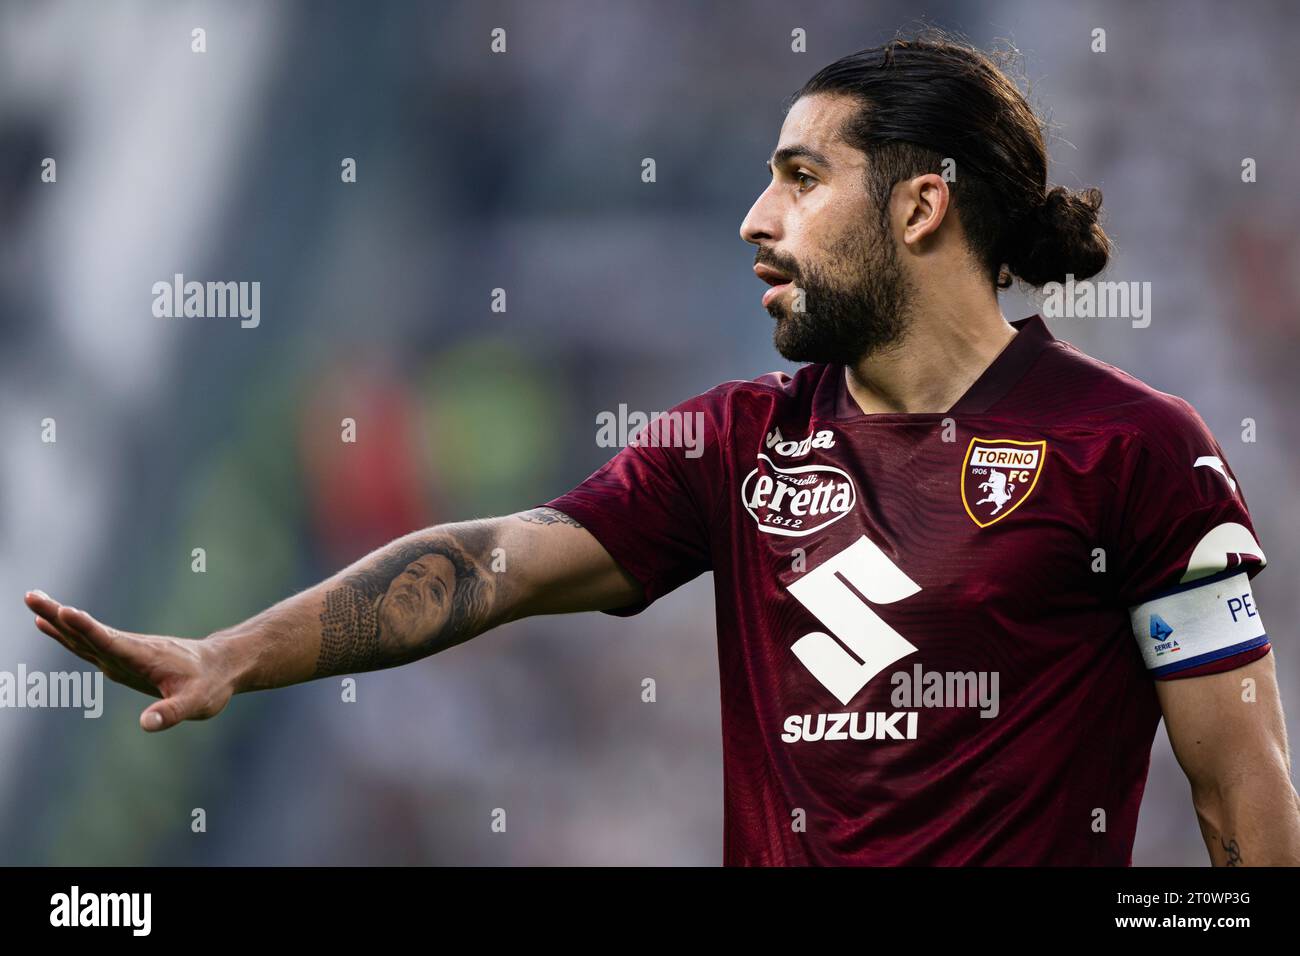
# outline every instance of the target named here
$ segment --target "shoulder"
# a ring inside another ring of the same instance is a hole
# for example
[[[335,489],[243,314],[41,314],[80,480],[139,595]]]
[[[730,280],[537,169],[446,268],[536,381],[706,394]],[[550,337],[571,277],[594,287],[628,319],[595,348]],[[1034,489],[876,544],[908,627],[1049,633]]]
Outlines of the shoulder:
[[[756,432],[761,435],[771,422],[807,422],[819,387],[832,367],[824,365],[805,365],[792,374],[782,371],[773,371],[751,379],[726,381],[679,403],[667,413],[673,423],[680,422],[685,429],[693,428],[707,455],[720,461],[727,458],[734,445],[751,443]]]
[[[1185,398],[1159,390],[1126,371],[1087,354],[1067,342],[1056,340],[1045,348],[1018,397],[1038,408],[1042,414],[1069,424],[1091,427],[1130,438],[1166,453],[1180,452],[1212,439],[1208,427],[1193,406]]]
[[[1166,495],[1181,502],[1207,504],[1238,492],[1236,479],[1216,439],[1198,411],[1183,397],[1159,390],[1126,371],[1102,361],[1058,339],[1045,349],[1035,368],[1023,400],[1054,424],[1090,437],[1098,444],[1093,454],[1093,468],[1113,481],[1123,496],[1145,487],[1150,495]]]
[[[772,371],[748,380],[739,379],[723,382],[704,394],[729,400],[762,399],[776,399],[782,401],[798,400],[802,396],[810,396],[827,370],[827,366],[819,364],[810,364],[799,367],[793,374],[785,371]]]
[[[817,388],[829,366],[809,364],[801,367],[792,374],[785,371],[773,371],[751,379],[729,380],[688,399],[676,407],[681,410],[702,411],[707,416],[719,420],[730,419],[738,415],[749,419],[758,410],[796,411],[802,407],[811,408]]]

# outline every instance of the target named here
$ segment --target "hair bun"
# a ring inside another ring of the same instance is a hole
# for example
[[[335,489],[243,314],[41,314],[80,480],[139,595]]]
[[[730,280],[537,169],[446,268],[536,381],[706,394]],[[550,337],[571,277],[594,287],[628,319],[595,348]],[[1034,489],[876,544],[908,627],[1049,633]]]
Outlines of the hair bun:
[[[1049,190],[1039,205],[1012,225],[1008,238],[1010,247],[1006,259],[1007,269],[1030,286],[1040,287],[1050,282],[1064,282],[1069,274],[1076,279],[1086,279],[1097,274],[1106,266],[1110,253],[1110,242],[1100,225],[1101,191],[1095,187],[1074,192],[1057,185]]]

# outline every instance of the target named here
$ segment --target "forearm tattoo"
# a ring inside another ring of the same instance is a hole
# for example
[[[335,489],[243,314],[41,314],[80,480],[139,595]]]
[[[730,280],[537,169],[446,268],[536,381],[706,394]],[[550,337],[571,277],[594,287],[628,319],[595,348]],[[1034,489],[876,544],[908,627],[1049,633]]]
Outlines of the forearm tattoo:
[[[491,535],[477,529],[440,532],[423,539],[391,545],[360,570],[351,574],[324,595],[325,607],[320,616],[321,632],[320,648],[314,676],[354,673],[412,660],[472,636],[482,627],[491,607],[496,585],[485,556],[491,551]]]
[[[568,515],[558,510],[544,507],[519,514],[518,517],[525,522],[547,525],[558,524],[563,524],[579,528],[583,527],[580,523]]]
[[[371,664],[377,656],[379,640],[379,629],[373,599],[360,587],[345,584],[328,592],[325,596],[325,609],[321,615],[321,641],[315,676],[363,671],[371,668]]]

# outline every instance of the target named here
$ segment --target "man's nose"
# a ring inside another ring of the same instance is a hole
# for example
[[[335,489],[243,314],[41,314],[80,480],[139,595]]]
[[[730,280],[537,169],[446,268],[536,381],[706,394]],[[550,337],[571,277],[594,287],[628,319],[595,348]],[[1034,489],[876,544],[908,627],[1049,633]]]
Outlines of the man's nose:
[[[777,242],[780,237],[779,221],[774,214],[772,204],[768,201],[768,193],[766,189],[757,199],[742,222],[739,233],[743,240],[756,245],[766,242]]]

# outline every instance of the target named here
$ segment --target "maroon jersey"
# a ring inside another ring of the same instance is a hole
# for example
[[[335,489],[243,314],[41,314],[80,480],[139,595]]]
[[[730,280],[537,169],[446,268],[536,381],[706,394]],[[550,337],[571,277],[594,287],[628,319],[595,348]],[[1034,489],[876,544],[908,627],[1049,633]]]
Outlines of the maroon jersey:
[[[1264,562],[1242,494],[1217,443],[1190,405],[1056,340],[1036,315],[1016,323],[1017,334],[953,408],[944,414],[864,414],[847,393],[844,366],[818,365],[723,384],[675,407],[571,492],[546,503],[581,522],[644,588],[644,602],[608,613],[631,615],[706,570],[714,571],[724,747],[726,864],[1129,865],[1153,738],[1161,715],[1153,682],[1239,667],[1270,650],[1248,582]],[[699,434],[703,444],[682,448],[682,435]]]

